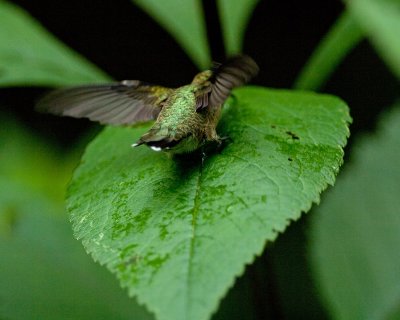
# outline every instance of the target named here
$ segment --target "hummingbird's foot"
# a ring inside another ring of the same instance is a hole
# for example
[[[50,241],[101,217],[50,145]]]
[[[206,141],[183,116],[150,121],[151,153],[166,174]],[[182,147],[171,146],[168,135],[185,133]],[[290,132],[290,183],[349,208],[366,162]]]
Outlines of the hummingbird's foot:
[[[206,159],[207,156],[204,145],[202,148],[201,146],[201,164],[203,168],[204,164],[204,163]]]
[[[203,146],[201,150],[203,155],[205,153],[206,155],[212,153],[220,153],[225,146],[226,142],[230,142],[233,140],[228,136],[226,136],[220,137],[219,136],[212,140],[210,140],[204,145]]]
[[[223,137],[218,137],[218,139],[216,140],[218,144],[217,147],[217,151],[219,152],[225,147],[226,143],[229,143],[233,141],[231,137],[227,136],[221,136]]]
[[[218,143],[221,144],[225,142],[226,141],[232,142],[233,141],[231,137],[227,136],[223,136],[218,138]]]

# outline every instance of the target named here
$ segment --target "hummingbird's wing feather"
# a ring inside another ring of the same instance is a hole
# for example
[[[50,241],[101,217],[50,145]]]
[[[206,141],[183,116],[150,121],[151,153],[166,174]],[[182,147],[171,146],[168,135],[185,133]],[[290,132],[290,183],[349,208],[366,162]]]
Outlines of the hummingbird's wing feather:
[[[228,97],[232,89],[246,83],[259,72],[259,68],[253,59],[245,55],[241,55],[233,57],[223,64],[215,64],[211,78],[209,80],[210,86],[203,89],[197,97],[197,111],[206,107],[212,108],[221,105]]]
[[[129,124],[156,119],[162,108],[165,101],[171,93],[173,89],[148,84],[135,80],[126,80],[121,82],[101,85],[90,85],[67,88],[55,90],[43,97],[38,103],[36,107],[38,111],[46,112],[58,115],[80,118],[85,118],[105,124],[120,125]]]

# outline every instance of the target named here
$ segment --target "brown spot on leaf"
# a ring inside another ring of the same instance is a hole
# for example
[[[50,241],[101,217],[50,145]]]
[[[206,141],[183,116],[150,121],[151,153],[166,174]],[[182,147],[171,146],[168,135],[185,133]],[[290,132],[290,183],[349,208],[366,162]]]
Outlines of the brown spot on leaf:
[[[290,131],[286,131],[286,135],[287,134],[294,140],[299,140],[300,138],[294,133]]]

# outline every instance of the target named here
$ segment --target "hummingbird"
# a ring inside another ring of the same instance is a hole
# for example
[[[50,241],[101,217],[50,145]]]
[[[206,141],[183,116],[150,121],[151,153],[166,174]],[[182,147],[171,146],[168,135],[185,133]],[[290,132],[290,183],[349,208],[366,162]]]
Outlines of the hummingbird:
[[[37,111],[78,118],[86,118],[107,125],[133,125],[140,122],[155,120],[151,128],[138,139],[132,146],[136,147],[146,145],[155,151],[163,151],[173,154],[190,153],[209,143],[215,142],[221,144],[223,140],[216,132],[216,127],[220,118],[222,105],[229,96],[233,88],[243,85],[258,73],[259,68],[251,57],[244,55],[239,55],[228,59],[224,64],[214,63],[212,68],[196,74],[191,83],[177,88],[169,88],[136,80],[125,80],[113,83],[94,85],[86,85],[57,89],[44,96],[36,106]]]

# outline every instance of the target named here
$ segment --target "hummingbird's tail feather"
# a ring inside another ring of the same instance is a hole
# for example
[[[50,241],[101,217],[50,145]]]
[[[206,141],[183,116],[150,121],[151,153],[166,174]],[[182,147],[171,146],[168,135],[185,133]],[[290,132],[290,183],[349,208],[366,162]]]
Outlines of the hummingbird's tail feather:
[[[168,150],[172,148],[178,144],[178,143],[182,140],[177,138],[173,137],[166,132],[163,132],[166,130],[161,130],[151,129],[151,130],[143,135],[136,143],[132,145],[134,147],[139,146],[143,144],[145,144],[150,147],[155,151]]]
[[[137,142],[132,144],[131,147],[137,147],[145,143],[139,140]]]

